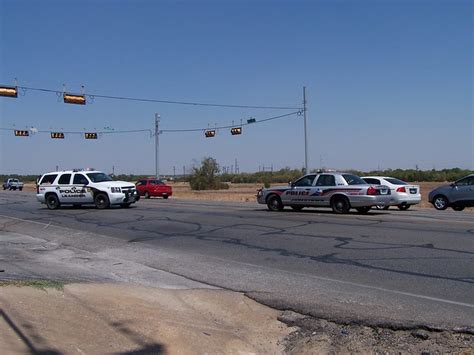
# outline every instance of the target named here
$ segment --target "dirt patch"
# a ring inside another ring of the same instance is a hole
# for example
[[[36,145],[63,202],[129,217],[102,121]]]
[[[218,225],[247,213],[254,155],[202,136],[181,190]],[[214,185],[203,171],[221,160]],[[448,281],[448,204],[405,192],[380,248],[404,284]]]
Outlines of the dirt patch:
[[[444,331],[436,332],[421,329],[409,330],[396,330],[368,327],[357,325],[342,325],[326,321],[303,316],[292,312],[285,312],[278,318],[291,326],[296,326],[300,328],[287,338],[286,349],[287,354],[418,354],[444,354],[448,353],[461,354],[474,354],[474,338],[472,334],[449,332]]]
[[[238,293],[220,290],[167,290],[126,285],[69,284],[63,290],[8,286],[0,288],[0,354],[52,353],[94,353],[98,354],[117,353],[179,353],[183,354],[200,353],[262,353],[275,354],[284,352],[284,338],[294,330],[277,320],[279,312],[259,304]]]

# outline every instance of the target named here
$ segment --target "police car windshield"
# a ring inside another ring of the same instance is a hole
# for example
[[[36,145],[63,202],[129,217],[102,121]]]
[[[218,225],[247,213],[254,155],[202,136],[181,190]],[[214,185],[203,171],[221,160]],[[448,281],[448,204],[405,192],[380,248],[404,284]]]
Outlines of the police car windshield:
[[[88,176],[91,181],[95,183],[107,181],[113,181],[113,179],[111,177],[104,173],[87,173],[86,175]]]

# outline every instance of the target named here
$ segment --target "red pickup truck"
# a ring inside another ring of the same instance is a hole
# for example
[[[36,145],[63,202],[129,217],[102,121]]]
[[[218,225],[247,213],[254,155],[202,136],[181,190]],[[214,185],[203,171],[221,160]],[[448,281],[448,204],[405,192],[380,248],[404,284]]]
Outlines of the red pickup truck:
[[[138,192],[140,196],[144,196],[147,199],[153,196],[162,197],[165,199],[172,195],[172,186],[166,185],[163,181],[156,179],[141,179],[135,184]]]

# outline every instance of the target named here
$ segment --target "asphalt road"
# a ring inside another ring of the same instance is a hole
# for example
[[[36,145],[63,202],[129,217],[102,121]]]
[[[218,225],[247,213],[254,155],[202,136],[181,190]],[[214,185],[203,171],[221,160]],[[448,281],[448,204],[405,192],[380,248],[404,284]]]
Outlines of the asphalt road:
[[[0,217],[3,232],[37,234],[48,240],[45,230],[52,235],[62,234],[61,243],[77,250],[86,250],[90,253],[106,253],[122,260],[140,264],[159,273],[164,271],[206,284],[243,292],[260,302],[281,309],[289,309],[334,321],[387,326],[397,328],[423,326],[447,329],[463,327],[474,329],[474,213],[415,209],[407,211],[376,211],[367,215],[335,215],[324,209],[311,209],[300,211],[268,212],[265,206],[254,203],[235,203],[153,199],[140,201],[130,209],[63,208],[51,211],[36,201],[32,192],[0,192]],[[16,272],[26,275],[32,271],[17,259],[4,253],[0,260],[17,266]],[[76,237],[79,233],[87,233],[87,239]],[[56,269],[54,275],[61,275]]]

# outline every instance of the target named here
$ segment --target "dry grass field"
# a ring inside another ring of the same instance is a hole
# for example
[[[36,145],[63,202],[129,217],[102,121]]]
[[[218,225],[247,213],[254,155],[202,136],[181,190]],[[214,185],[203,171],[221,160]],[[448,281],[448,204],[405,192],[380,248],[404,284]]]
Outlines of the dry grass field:
[[[263,184],[230,184],[230,188],[227,190],[211,190],[195,191],[191,190],[188,183],[176,182],[168,182],[173,188],[173,198],[182,199],[198,200],[221,201],[230,201],[249,202],[256,201],[256,193],[257,189],[261,188]],[[418,183],[413,183],[421,186],[422,202],[416,207],[429,208],[433,208],[431,204],[428,201],[428,193],[437,186],[443,185],[443,183],[437,182],[422,182]],[[35,184],[25,184],[25,191],[35,191]],[[283,185],[285,184],[274,184],[271,186]],[[474,211],[471,207],[469,210]]]

